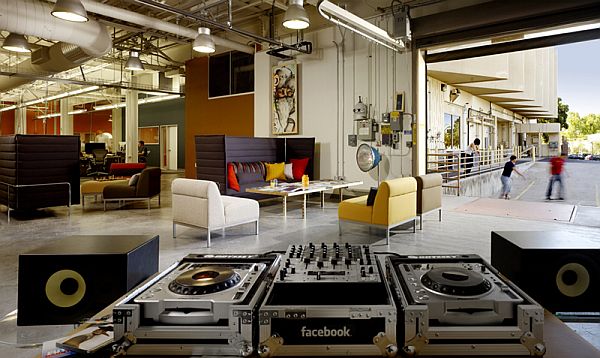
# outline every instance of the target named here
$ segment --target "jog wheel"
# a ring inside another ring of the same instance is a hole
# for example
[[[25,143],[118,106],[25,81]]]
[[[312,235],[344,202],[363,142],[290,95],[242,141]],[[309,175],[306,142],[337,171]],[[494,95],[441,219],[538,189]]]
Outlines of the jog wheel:
[[[458,267],[441,267],[432,269],[422,276],[421,281],[424,286],[431,291],[437,294],[468,297],[480,296],[489,292],[492,288],[492,284],[479,273],[474,271]]]
[[[241,282],[241,276],[230,267],[224,266],[206,266],[201,268],[185,271],[169,284],[169,288],[172,292],[183,295],[203,295],[222,291],[232,287]]]

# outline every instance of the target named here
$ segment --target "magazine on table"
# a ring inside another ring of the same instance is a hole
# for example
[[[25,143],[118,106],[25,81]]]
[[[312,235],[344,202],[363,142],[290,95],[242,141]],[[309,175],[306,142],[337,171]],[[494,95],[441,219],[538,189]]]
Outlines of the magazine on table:
[[[109,325],[103,325],[101,326],[93,326],[86,328],[71,335],[57,340],[56,345],[58,347],[67,349],[72,351],[84,353],[93,353],[114,342],[114,337],[113,326]]]

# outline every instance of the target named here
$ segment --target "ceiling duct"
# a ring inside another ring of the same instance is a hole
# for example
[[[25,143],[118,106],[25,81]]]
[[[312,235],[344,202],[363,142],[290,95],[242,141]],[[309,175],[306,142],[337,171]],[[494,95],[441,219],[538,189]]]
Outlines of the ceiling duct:
[[[82,2],[88,12],[94,13],[132,23],[142,27],[150,28],[180,36],[195,39],[198,35],[197,30],[185,27],[165,21],[160,20],[128,10],[100,3],[96,1],[88,0],[83,0]],[[220,37],[216,36],[212,36],[214,43],[220,46],[254,55],[254,47],[243,44]]]
[[[7,31],[25,34],[59,42],[48,48],[47,61],[43,61],[36,57],[36,65],[32,64],[31,60],[27,60],[18,64],[18,73],[36,74],[42,72],[51,74],[67,70],[77,66],[93,58],[100,57],[109,52],[112,46],[112,41],[106,27],[97,22],[92,20],[82,23],[67,22],[51,15],[52,5],[35,0],[6,0],[0,2],[0,28]],[[0,91],[4,91],[32,81],[30,79],[13,77],[0,80]]]

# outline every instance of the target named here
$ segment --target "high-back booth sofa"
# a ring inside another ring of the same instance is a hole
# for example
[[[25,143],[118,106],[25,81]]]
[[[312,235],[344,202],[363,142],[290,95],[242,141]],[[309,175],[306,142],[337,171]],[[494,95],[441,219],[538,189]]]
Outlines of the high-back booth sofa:
[[[260,194],[246,193],[246,188],[268,185],[265,180],[266,172],[266,163],[279,163],[284,162],[289,163],[298,160],[307,164],[302,173],[314,179],[315,138],[281,138],[243,137],[220,135],[199,135],[195,137],[196,151],[196,178],[216,182],[221,194],[253,198],[263,198]],[[235,177],[238,181],[239,189],[232,189],[228,175],[230,170],[234,171]],[[230,163],[233,169],[227,169]]]
[[[14,210],[27,210],[31,209],[65,205],[69,205],[69,185],[51,183],[70,183],[71,199],[71,204],[78,204],[80,199],[79,166],[80,140],[79,136],[31,135],[12,135],[8,136],[0,136],[0,204],[7,206]]]

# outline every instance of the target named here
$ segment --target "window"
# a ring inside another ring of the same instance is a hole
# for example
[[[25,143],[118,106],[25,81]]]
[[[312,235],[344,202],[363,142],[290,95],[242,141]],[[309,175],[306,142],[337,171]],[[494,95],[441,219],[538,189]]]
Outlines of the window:
[[[446,149],[458,149],[460,146],[460,116],[444,113],[444,142]]]
[[[250,92],[254,91],[254,56],[242,52],[235,51],[209,57],[209,98]]]
[[[157,126],[153,126],[151,127],[139,127],[138,130],[138,140],[146,142],[144,143],[145,145],[152,144],[159,144],[159,127]]]

